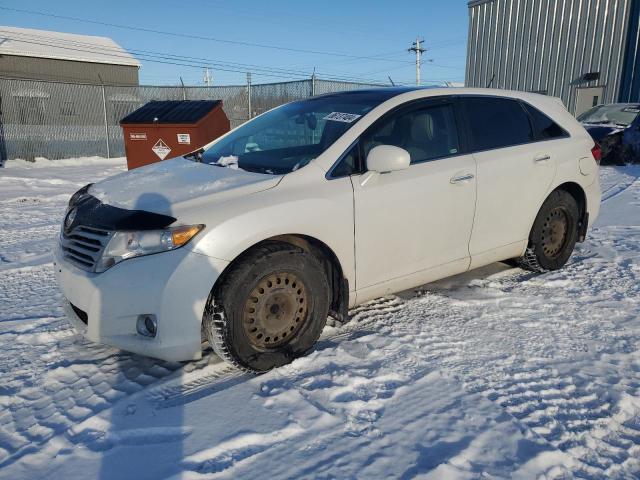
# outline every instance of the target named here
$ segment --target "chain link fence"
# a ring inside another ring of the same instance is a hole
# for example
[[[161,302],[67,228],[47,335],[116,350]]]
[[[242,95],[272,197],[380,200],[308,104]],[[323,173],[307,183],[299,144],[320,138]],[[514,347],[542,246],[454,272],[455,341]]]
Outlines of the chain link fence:
[[[118,157],[124,155],[124,142],[119,120],[151,100],[220,100],[233,128],[253,117],[281,104],[325,93],[380,86],[375,85],[315,79],[277,83],[203,87],[185,86],[108,86],[0,78],[0,167],[5,160],[18,158],[32,160],[37,156],[52,159],[86,156]]]

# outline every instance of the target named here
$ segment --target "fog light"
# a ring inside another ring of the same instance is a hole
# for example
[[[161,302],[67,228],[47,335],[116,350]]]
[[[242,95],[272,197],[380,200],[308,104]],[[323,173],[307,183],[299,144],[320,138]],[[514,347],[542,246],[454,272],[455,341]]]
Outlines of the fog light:
[[[141,335],[149,337],[155,337],[157,332],[157,320],[155,315],[149,314],[138,315],[136,326],[137,332]]]

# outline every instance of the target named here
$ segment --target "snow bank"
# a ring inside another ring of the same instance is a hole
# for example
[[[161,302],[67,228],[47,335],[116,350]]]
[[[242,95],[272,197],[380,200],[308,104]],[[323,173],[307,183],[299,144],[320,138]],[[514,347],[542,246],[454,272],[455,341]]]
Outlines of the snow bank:
[[[23,168],[27,169],[36,168],[64,167],[79,166],[126,166],[126,157],[106,158],[94,156],[88,157],[79,157],[63,159],[50,160],[43,157],[36,157],[34,162],[21,159],[6,160],[4,168],[8,169],[17,168]]]

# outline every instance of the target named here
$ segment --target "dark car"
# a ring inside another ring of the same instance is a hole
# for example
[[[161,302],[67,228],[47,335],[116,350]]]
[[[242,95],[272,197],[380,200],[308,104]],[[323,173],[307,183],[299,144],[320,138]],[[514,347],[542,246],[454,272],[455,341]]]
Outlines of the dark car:
[[[596,106],[579,116],[578,119],[596,142],[600,144],[602,152],[601,164],[620,165],[631,163],[640,163],[640,104],[634,103],[623,103]]]

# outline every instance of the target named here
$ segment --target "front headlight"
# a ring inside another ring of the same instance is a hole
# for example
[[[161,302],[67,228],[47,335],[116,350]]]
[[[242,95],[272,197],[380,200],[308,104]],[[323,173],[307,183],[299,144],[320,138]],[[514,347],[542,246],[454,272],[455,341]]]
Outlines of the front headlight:
[[[95,268],[96,273],[102,272],[122,261],[131,258],[168,251],[176,249],[186,244],[203,229],[205,225],[197,225],[181,226],[160,230],[138,231],[118,231],[112,236]]]

